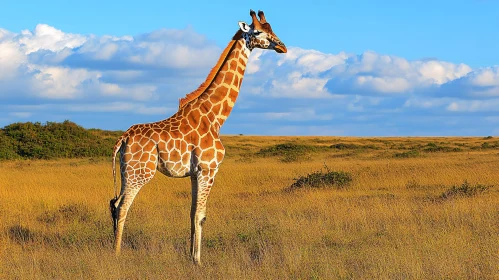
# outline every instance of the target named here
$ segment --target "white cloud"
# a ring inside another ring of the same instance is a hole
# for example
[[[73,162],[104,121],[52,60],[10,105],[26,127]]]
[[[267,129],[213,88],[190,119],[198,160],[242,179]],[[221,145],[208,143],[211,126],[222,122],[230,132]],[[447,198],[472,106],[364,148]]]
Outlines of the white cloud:
[[[86,36],[75,34],[65,33],[51,26],[44,24],[38,24],[33,32],[26,30],[22,31],[22,36],[19,37],[18,42],[25,52],[27,54],[41,50],[49,50],[55,52],[63,50],[65,48],[70,48],[70,49],[81,46],[86,40]]]
[[[37,70],[41,71],[34,75],[35,79],[35,87],[38,89],[37,96],[53,99],[69,99],[77,97],[84,94],[82,90],[82,84],[85,82],[90,83],[93,81],[97,81],[100,76],[100,74],[96,72],[92,72],[85,69],[72,69],[64,67],[41,67]]]
[[[414,66],[418,67],[419,73],[421,74],[420,81],[425,82],[429,81],[434,83],[440,85],[464,76],[473,70],[470,67],[464,64],[455,65],[451,63],[440,61],[432,60],[434,61],[418,61],[414,62]]]
[[[282,135],[286,136],[287,135],[314,135],[316,136],[345,135],[346,131],[341,128],[337,128],[326,125],[321,126],[313,125],[304,126],[294,125],[282,125],[284,126],[274,127],[266,133],[270,135],[278,135],[276,136]]]
[[[357,86],[364,88],[370,88],[381,93],[399,93],[408,91],[411,87],[408,80],[402,78],[396,77],[394,78],[390,77],[386,78],[382,78],[370,76],[358,76],[357,79]]]
[[[14,34],[7,30],[0,28],[0,40],[3,40],[8,37],[13,37],[14,35]]]
[[[315,110],[311,108],[296,108],[292,110],[287,112],[270,112],[262,113],[261,115],[264,119],[273,120],[299,121],[322,120],[330,120],[333,118],[333,114],[329,113],[323,114],[317,114]]]
[[[487,100],[460,100],[454,101],[449,104],[446,109],[452,112],[499,112],[499,99],[491,99]]]
[[[177,107],[172,107],[152,105],[142,102],[130,102],[118,101],[116,102],[90,103],[51,103],[40,105],[12,105],[6,106],[6,109],[11,111],[8,115],[19,118],[28,118],[35,113],[56,111],[61,112],[71,112],[102,113],[125,112],[129,113],[144,115],[163,115],[172,113],[176,111]]]
[[[396,94],[407,94],[416,91],[424,92],[433,90],[434,88],[453,80],[463,77],[472,70],[469,66],[462,64],[457,65],[450,63],[436,60],[428,61],[419,60],[411,61],[398,57],[378,54],[372,51],[367,51],[360,55],[349,57],[344,64],[334,67],[323,75],[330,78],[326,87],[331,92],[340,92],[346,94],[354,93],[359,94],[367,94],[372,95],[389,93]]]
[[[250,87],[249,92],[254,94],[270,96],[278,98],[331,98],[335,95],[328,93],[325,88],[328,78],[319,76],[325,71],[336,65],[342,64],[348,56],[343,53],[336,55],[325,54],[314,50],[305,50],[298,48],[290,47],[287,54],[277,55],[273,52],[262,50],[255,50],[251,55],[248,64],[248,76],[250,76],[245,82],[245,86]]]
[[[464,64],[456,64],[435,60],[420,60],[410,61],[396,56],[384,55],[371,51],[367,51],[360,55],[355,55],[342,52],[338,54],[327,54],[313,50],[306,50],[290,46],[288,54],[282,55],[277,55],[272,52],[260,50],[255,51],[250,58],[248,76],[250,93],[278,98],[329,98],[341,95],[356,95],[383,96],[387,94],[405,96],[417,92],[424,94],[440,94],[439,87],[457,79],[461,78],[472,72],[471,68]],[[457,94],[445,91],[441,92],[448,95]]]
[[[370,107],[374,107],[378,106],[381,102],[382,98],[378,97],[374,97],[366,96],[354,95],[356,96],[350,96],[346,109],[349,111],[354,112],[362,112],[366,110],[366,108]]]
[[[305,98],[329,98],[334,97],[326,91],[324,87],[328,80],[327,79],[303,77],[299,72],[293,72],[287,75],[287,79],[277,79],[272,81],[272,88],[270,91],[271,96],[280,98],[285,97],[296,98],[294,97]],[[265,94],[264,89],[261,93]]]
[[[9,114],[9,115],[15,117],[15,118],[26,119],[32,116],[32,113],[30,112],[12,112],[10,113]]]
[[[27,58],[23,52],[16,43],[12,41],[7,40],[5,41],[0,41],[0,81],[5,80],[9,80],[13,79],[18,75],[21,67],[27,62]]]
[[[35,111],[46,110],[50,109],[52,105],[45,103],[47,104],[28,105],[8,105],[6,106],[8,110],[17,111]]]
[[[26,30],[17,35],[1,29],[0,35],[0,80],[6,80],[9,84],[3,84],[4,92],[13,88],[26,95],[50,99],[82,99],[96,96],[126,98],[137,100],[155,99],[157,85],[138,82],[134,85],[132,80],[148,79],[149,77],[144,71],[148,66],[151,70],[165,67],[169,69],[192,68],[204,62],[208,69],[208,62],[215,61],[220,48],[212,43],[207,42],[205,38],[190,29],[173,31],[163,30],[139,36],[135,39],[129,36],[119,37],[70,34],[44,24],[38,24],[33,32]],[[103,80],[104,76],[122,80],[120,84]],[[120,70],[106,69],[110,66]],[[190,46],[185,41],[195,44]]]
[[[478,99],[495,98],[499,97],[499,66],[494,66],[490,67],[476,69],[470,72],[466,75],[454,80],[450,81],[442,86],[439,93],[468,99]]]
[[[213,46],[210,48],[196,49],[189,46],[172,42],[142,42],[137,45],[139,50],[137,54],[130,56],[127,61],[141,65],[162,66],[162,67],[183,68],[190,68],[202,66],[206,67],[217,62],[214,58],[218,56],[220,51],[219,47]]]
[[[343,52],[342,52],[337,55],[331,54],[327,54],[314,50],[306,50],[298,48],[289,48],[289,52],[285,55],[280,58],[277,63],[280,66],[286,63],[294,64],[297,67],[301,68],[302,72],[315,74],[323,72],[337,65],[344,64],[346,59],[350,56]]]
[[[65,104],[64,109],[68,111],[79,112],[129,112],[137,114],[156,115],[164,115],[173,110],[172,108],[157,106],[147,106],[143,104],[139,103],[123,102],[110,102],[112,103],[89,104]]]
[[[246,74],[249,75],[253,74],[259,71],[260,69],[260,57],[263,53],[264,51],[259,49],[255,49],[250,56],[250,57],[248,60],[246,70]]]
[[[110,60],[114,54],[118,51],[118,45],[114,43],[109,43],[105,45],[99,50],[99,51],[95,53],[93,57],[97,60]]]
[[[499,67],[495,67],[493,68],[489,67],[476,72],[470,78],[470,84],[481,87],[499,87]]]
[[[412,97],[408,99],[404,102],[404,107],[411,108],[429,109],[434,108],[443,107],[447,106],[450,102],[451,98],[435,98],[429,97],[425,98],[417,97]]]
[[[108,83],[104,83],[100,85],[102,93],[104,94],[113,95],[120,94],[118,93],[122,92],[122,88],[117,84]]]

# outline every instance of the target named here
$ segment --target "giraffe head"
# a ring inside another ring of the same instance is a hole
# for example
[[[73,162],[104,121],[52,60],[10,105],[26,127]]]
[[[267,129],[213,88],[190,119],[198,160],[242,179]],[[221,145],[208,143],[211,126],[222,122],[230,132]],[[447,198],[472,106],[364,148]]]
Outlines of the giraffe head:
[[[251,50],[255,48],[268,49],[272,49],[279,53],[287,53],[287,48],[274,33],[270,25],[266,20],[263,11],[258,11],[259,21],[254,10],[250,10],[250,15],[252,18],[252,23],[253,24],[249,25],[244,22],[239,22],[240,29],[242,33],[242,37],[246,40],[247,47]]]

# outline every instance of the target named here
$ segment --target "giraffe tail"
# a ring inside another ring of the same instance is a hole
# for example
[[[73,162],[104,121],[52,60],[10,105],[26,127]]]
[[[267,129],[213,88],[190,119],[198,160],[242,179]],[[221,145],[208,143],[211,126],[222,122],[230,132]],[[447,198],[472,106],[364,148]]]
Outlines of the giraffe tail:
[[[118,197],[117,179],[116,176],[116,158],[117,154],[121,147],[123,143],[124,138],[123,136],[119,138],[115,145],[113,149],[113,158],[112,163],[113,173],[113,177],[115,192],[115,196],[114,200],[116,201]]]
[[[115,197],[110,200],[110,210],[113,222],[113,227],[115,234],[116,234],[118,218],[117,207],[117,202],[119,198],[118,195],[118,191],[116,173],[116,157],[118,152],[121,148],[124,142],[125,138],[125,137],[121,136],[116,143],[113,149],[113,158],[112,163],[113,173],[113,177],[115,192]]]

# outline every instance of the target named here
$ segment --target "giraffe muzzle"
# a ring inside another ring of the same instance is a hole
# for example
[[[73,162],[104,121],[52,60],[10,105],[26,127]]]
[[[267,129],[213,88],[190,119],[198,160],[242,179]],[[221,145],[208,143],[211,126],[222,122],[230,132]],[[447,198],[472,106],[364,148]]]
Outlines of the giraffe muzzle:
[[[287,53],[287,48],[283,45],[276,45],[274,48],[277,53]]]

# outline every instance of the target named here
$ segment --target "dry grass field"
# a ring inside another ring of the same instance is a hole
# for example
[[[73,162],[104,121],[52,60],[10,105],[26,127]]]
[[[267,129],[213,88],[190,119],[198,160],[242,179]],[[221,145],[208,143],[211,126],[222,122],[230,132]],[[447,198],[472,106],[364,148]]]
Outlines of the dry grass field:
[[[499,138],[364,138],[324,137],[266,137],[224,136],[223,140],[227,153],[208,201],[207,220],[204,229],[202,267],[193,267],[189,255],[190,179],[172,179],[159,174],[141,190],[130,210],[125,229],[122,256],[115,258],[112,248],[112,226],[108,208],[109,199],[114,195],[110,158],[101,158],[49,161],[0,161],[0,279],[308,279],[499,279]],[[289,188],[296,179],[321,170],[342,171],[351,175],[352,181],[346,186]]]

